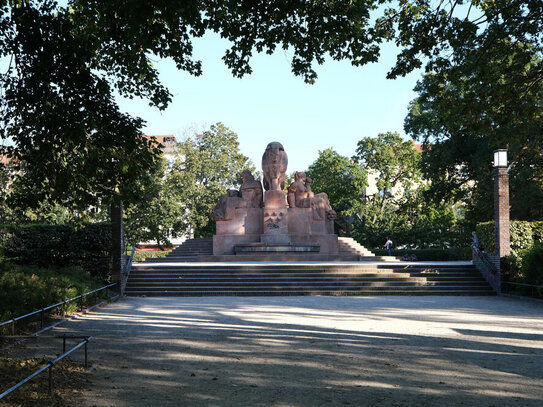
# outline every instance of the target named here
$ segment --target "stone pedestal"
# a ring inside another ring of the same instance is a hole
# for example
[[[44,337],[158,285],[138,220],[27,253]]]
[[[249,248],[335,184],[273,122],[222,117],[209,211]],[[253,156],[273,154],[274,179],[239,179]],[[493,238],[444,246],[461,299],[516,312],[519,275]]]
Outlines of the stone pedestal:
[[[264,196],[263,225],[263,233],[260,239],[261,243],[274,244],[286,244],[290,243],[290,238],[288,234],[288,209],[284,192],[280,190],[271,190],[265,192]]]

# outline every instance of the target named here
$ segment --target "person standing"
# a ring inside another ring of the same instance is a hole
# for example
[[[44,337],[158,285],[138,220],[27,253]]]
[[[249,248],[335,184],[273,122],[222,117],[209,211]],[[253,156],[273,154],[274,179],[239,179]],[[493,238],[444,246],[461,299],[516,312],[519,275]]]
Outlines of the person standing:
[[[479,248],[479,244],[477,235],[476,234],[474,230],[472,233],[472,249],[477,249]]]
[[[393,243],[389,237],[387,237],[387,240],[384,246],[387,250],[389,256],[393,255],[391,253],[392,245]]]

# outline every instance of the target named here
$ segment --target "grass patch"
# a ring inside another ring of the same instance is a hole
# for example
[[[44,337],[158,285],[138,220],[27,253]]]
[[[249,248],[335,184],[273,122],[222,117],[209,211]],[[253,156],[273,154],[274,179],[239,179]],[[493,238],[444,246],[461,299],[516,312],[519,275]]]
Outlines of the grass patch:
[[[150,258],[162,258],[166,256],[172,252],[172,250],[165,250],[163,251],[142,251],[136,252],[134,253],[133,262],[140,262]]]
[[[51,395],[48,394],[48,372],[46,371],[25,384],[0,401],[0,406],[7,407],[48,406],[62,406],[73,405],[85,382],[83,378],[85,371],[83,364],[72,361],[66,358],[53,367],[53,390]],[[45,365],[49,361],[42,359],[0,358],[0,374],[1,392],[7,390]]]
[[[11,319],[68,299],[103,286],[103,281],[92,277],[80,267],[75,266],[62,268],[42,268],[34,266],[26,266],[7,263],[1,263],[0,268],[0,316],[0,322]],[[75,312],[78,305],[75,301],[66,305],[64,311],[59,307],[52,312]],[[37,320],[41,316],[37,315],[17,322],[18,329]],[[90,296],[83,298],[83,305],[87,305],[94,299]]]

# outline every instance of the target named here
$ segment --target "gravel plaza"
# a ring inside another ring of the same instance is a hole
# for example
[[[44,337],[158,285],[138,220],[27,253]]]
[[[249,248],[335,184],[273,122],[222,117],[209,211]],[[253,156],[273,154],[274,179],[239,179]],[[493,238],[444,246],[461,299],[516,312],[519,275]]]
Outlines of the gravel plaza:
[[[107,305],[66,323],[46,335],[53,336],[63,333],[95,336],[89,347],[89,358],[93,367],[77,405],[93,406],[467,406],[541,406],[543,399],[543,302],[505,297],[408,297],[383,296],[379,297],[131,297]]]

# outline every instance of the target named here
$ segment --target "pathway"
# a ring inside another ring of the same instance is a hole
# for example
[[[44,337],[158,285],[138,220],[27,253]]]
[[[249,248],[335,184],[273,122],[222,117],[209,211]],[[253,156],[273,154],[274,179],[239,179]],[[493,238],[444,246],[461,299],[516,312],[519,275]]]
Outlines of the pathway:
[[[541,406],[543,398],[543,303],[499,297],[199,297],[193,298],[128,298],[100,309],[65,325],[54,332],[94,335],[89,351],[90,361],[97,366],[79,405],[90,406],[440,406]]]

